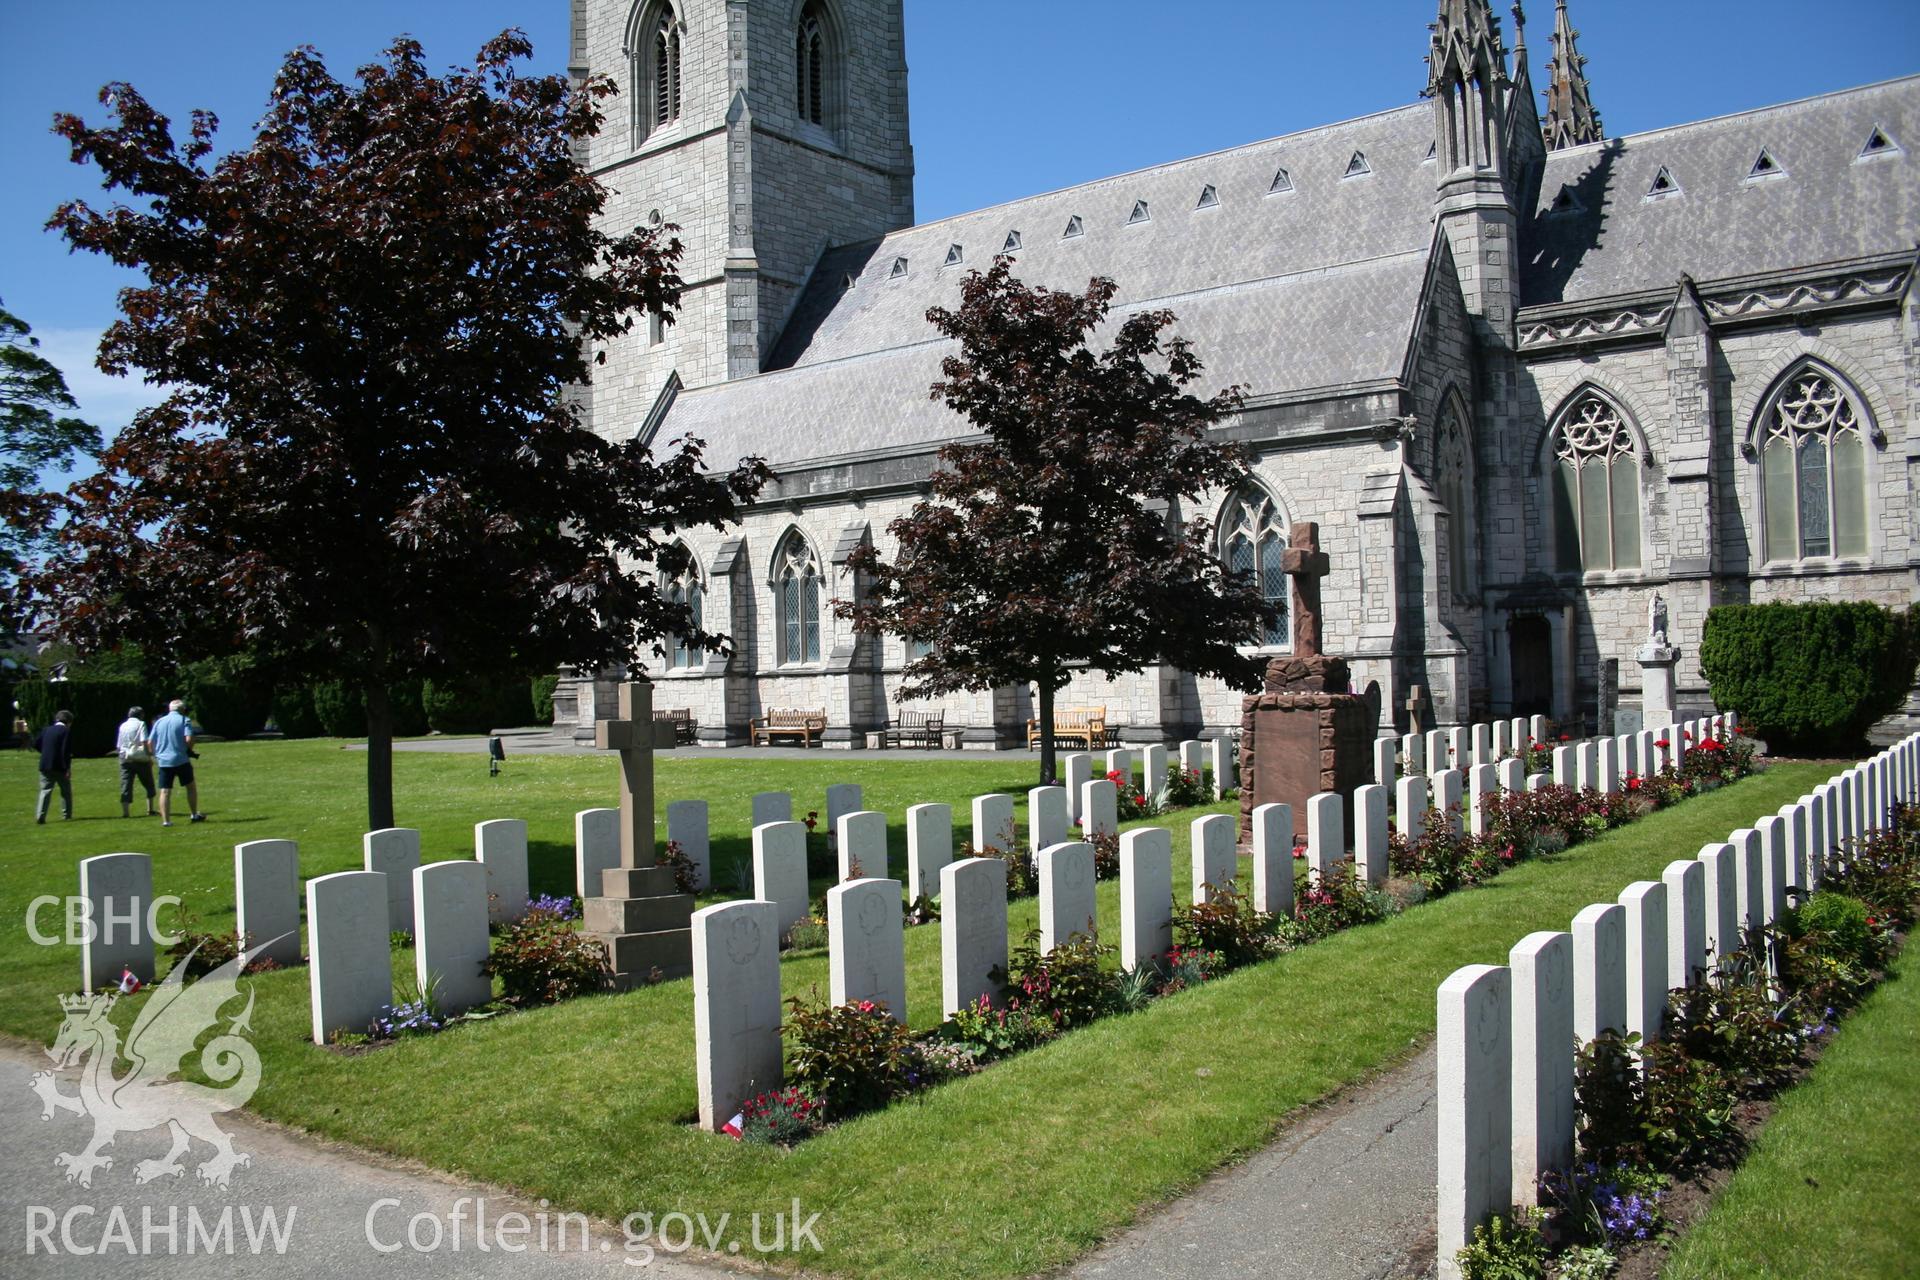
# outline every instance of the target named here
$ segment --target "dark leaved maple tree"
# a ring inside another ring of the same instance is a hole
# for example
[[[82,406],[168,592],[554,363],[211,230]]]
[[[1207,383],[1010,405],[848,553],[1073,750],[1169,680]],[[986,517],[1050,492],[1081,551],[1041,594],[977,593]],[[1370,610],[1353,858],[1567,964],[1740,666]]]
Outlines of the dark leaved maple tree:
[[[419,44],[403,37],[349,85],[336,80],[311,48],[288,55],[251,146],[214,159],[215,118],[195,112],[185,140],[127,84],[102,90],[115,122],[101,129],[64,114],[54,128],[130,202],[102,211],[72,202],[50,220],[72,245],[145,272],[102,341],[100,367],[116,374],[136,367],[170,393],[114,439],[97,474],[73,486],[57,553],[31,583],[44,616],[85,653],[131,640],[183,660],[245,651],[277,678],[345,678],[364,692],[369,733],[368,814],[374,828],[393,825],[389,685],[404,679],[631,662],[670,631],[724,648],[656,588],[656,574],[684,568],[677,528],[725,524],[767,474],[755,459],[719,475],[703,470],[699,441],[679,440],[656,456],[642,441],[608,442],[582,426],[572,389],[589,381],[587,346],[626,331],[636,315],[671,312],[682,291],[671,227],[611,237],[596,226],[606,192],[579,164],[579,146],[597,131],[610,81],[517,76],[531,45],[512,30],[486,43],[471,68],[430,75]]]
[[[891,562],[866,544],[849,561],[864,576],[864,592],[835,608],[862,630],[897,634],[932,648],[908,667],[901,695],[910,698],[1031,683],[1037,690],[1042,782],[1055,779],[1054,696],[1080,667],[1112,676],[1164,662],[1250,690],[1258,689],[1263,661],[1240,650],[1275,614],[1248,575],[1232,573],[1214,555],[1211,522],[1173,516],[1208,490],[1232,489],[1247,480],[1247,458],[1240,446],[1208,437],[1208,428],[1236,409],[1240,392],[1232,387],[1203,399],[1189,390],[1203,366],[1187,342],[1163,336],[1175,320],[1167,310],[1140,311],[1119,322],[1106,351],[1094,351],[1089,340],[1108,318],[1116,285],[1096,278],[1081,295],[1027,287],[1001,257],[987,271],[968,274],[958,310],[933,309],[927,319],[960,345],[932,390],[985,437],[943,448],[927,499],[888,526],[899,547]]]

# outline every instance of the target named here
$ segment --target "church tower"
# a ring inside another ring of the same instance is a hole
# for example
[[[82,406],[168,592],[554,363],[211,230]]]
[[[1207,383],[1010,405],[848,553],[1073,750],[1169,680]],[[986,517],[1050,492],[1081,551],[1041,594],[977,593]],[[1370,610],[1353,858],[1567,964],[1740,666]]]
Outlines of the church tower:
[[[595,429],[614,439],[632,435],[663,409],[675,391],[758,374],[822,250],[911,225],[913,164],[909,133],[902,0],[571,0],[572,74],[611,76],[620,91],[606,106],[607,120],[588,150],[587,163],[610,194],[604,219],[611,234],[650,223],[678,226],[686,293],[674,323],[648,317],[607,350],[589,399]]]
[[[1579,32],[1571,26],[1566,0],[1558,0],[1555,30],[1553,35],[1554,55],[1549,64],[1548,115],[1542,127],[1546,145],[1554,151],[1604,140],[1604,134],[1599,113],[1592,104],[1589,85],[1585,72],[1586,58],[1579,54],[1576,45]]]
[[[1431,27],[1429,83],[1424,93],[1433,101],[1438,168],[1437,219],[1447,235],[1469,310],[1483,347],[1511,350],[1518,284],[1509,123],[1510,80],[1499,25],[1486,0],[1441,0],[1438,19]]]

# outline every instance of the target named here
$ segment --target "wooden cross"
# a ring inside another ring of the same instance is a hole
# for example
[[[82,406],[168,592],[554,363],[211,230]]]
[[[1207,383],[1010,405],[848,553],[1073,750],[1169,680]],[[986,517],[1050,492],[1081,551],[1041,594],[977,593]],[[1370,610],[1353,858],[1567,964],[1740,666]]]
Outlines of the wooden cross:
[[[1319,656],[1322,652],[1320,579],[1330,573],[1330,557],[1319,549],[1317,522],[1301,522],[1290,525],[1289,547],[1283,552],[1282,570],[1293,579],[1293,607],[1292,630],[1294,657]]]
[[[1409,732],[1416,734],[1422,733],[1422,713],[1428,704],[1423,686],[1415,685],[1411,687],[1409,695],[1404,704],[1409,717]]]
[[[674,730],[670,722],[653,720],[651,684],[630,681],[619,686],[619,718],[595,722],[595,742],[598,749],[619,751],[621,766],[620,799],[620,867],[632,869],[655,866],[653,751],[674,746]]]

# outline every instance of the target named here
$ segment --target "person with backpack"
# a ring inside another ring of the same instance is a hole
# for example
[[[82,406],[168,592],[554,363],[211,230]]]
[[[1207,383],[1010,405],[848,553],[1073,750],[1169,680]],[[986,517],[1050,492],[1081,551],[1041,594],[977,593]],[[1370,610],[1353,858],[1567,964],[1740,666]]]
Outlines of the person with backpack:
[[[33,741],[40,751],[40,781],[35,821],[40,825],[46,822],[52,796],[57,787],[62,799],[63,819],[70,820],[73,815],[71,780],[72,747],[71,738],[72,711],[62,710],[56,713],[54,721],[43,728]]]
[[[198,810],[197,787],[192,760],[195,729],[185,712],[185,702],[175,698],[169,705],[169,712],[155,721],[148,731],[147,745],[156,767],[160,814],[163,827],[171,827],[170,804],[173,785],[177,781],[185,785],[190,807],[190,822],[197,823],[205,820],[205,815]]]
[[[146,816],[156,814],[155,801],[156,792],[153,773],[152,755],[147,746],[147,727],[143,718],[143,707],[135,706],[129,709],[126,720],[119,727],[117,741],[120,778],[120,800],[123,818],[129,817],[134,785],[137,780],[146,795]]]

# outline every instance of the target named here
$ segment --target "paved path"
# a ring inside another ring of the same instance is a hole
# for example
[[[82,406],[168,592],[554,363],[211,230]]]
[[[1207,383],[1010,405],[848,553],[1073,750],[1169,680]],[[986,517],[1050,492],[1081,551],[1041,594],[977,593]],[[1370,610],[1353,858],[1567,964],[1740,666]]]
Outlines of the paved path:
[[[1310,1110],[1289,1125],[1271,1146],[1203,1183],[1195,1192],[1159,1210],[1070,1269],[1072,1280],[1215,1280],[1252,1276],[1273,1280],[1379,1280],[1430,1275],[1433,1267],[1437,1129],[1434,1102],[1434,1054],[1430,1048],[1401,1068],[1330,1104]]]
[[[67,1182],[55,1164],[56,1153],[81,1151],[91,1134],[91,1122],[64,1111],[45,1121],[30,1078],[50,1065],[43,1052],[0,1041],[0,1274],[11,1280],[70,1277],[100,1280],[245,1276],[250,1280],[331,1280],[367,1276],[527,1278],[645,1275],[682,1280],[713,1280],[735,1272],[655,1254],[648,1266],[624,1265],[630,1257],[620,1226],[596,1223],[586,1237],[576,1219],[563,1241],[551,1226],[548,1250],[538,1247],[539,1204],[427,1171],[384,1166],[360,1152],[317,1141],[238,1113],[217,1121],[252,1163],[235,1171],[228,1191],[199,1186],[191,1167],[209,1151],[198,1147],[184,1176],[135,1185],[136,1162],[166,1154],[165,1130],[123,1135],[108,1148],[113,1167],[96,1173],[90,1189]],[[482,1200],[490,1245],[502,1214],[524,1213],[533,1227],[525,1252],[479,1251],[474,1236],[475,1200]],[[191,1226],[196,1217],[218,1245],[223,1215],[230,1215],[232,1250],[208,1253]],[[417,1250],[407,1245],[410,1220],[425,1214],[414,1229],[421,1246],[440,1245]],[[264,1210],[275,1214],[283,1236],[262,1229]],[[249,1221],[262,1241],[258,1252],[249,1247]],[[61,1073],[63,1093],[76,1093],[70,1073]],[[458,1248],[454,1247],[454,1213],[460,1212]],[[177,1225],[170,1248],[168,1218]]]
[[[1038,764],[1039,751],[1022,748],[999,750],[950,750],[898,749],[851,751],[843,748],[757,747],[737,746],[724,748],[686,745],[655,753],[660,756],[734,760],[846,760],[857,757],[860,761],[945,760],[977,762],[1018,762]],[[519,755],[606,755],[589,744],[582,745],[569,736],[540,728],[502,730],[495,734],[503,740],[508,764]],[[397,752],[487,754],[489,736],[439,736],[395,741],[394,746]],[[350,742],[345,750],[366,751],[365,742]],[[1070,753],[1062,749],[1060,757]]]

